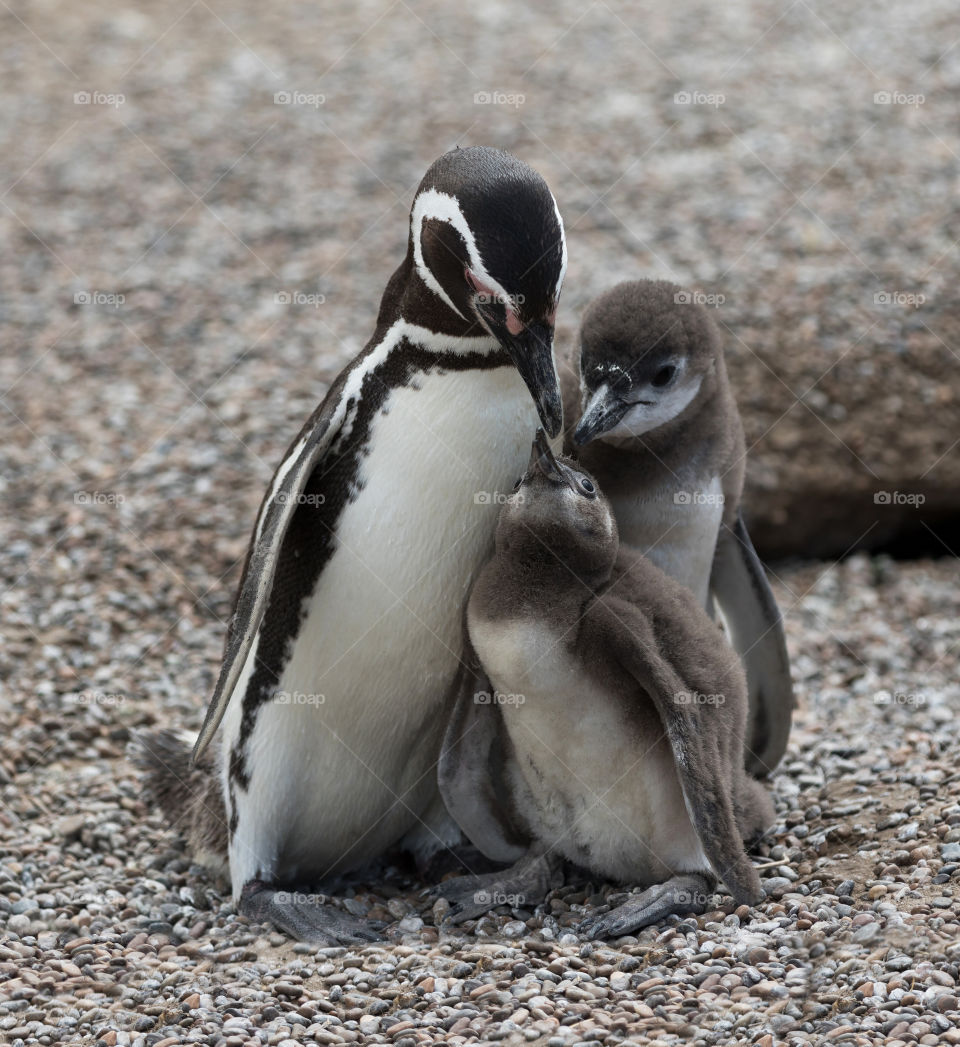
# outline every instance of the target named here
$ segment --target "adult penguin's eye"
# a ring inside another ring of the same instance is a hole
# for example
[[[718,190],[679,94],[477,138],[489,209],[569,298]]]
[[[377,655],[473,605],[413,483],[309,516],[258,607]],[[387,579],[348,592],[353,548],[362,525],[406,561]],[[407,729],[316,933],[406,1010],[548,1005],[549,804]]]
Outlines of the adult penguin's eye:
[[[673,379],[677,369],[672,365],[667,365],[660,368],[654,375],[650,384],[656,388],[662,388],[670,384]]]
[[[578,482],[580,487],[583,492],[589,495],[592,495],[596,493],[596,487],[592,481],[585,477],[580,477]]]

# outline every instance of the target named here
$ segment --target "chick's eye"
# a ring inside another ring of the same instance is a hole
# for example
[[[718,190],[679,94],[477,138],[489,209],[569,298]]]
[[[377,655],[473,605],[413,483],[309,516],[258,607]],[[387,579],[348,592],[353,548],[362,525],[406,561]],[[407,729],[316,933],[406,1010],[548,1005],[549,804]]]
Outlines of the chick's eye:
[[[651,385],[657,388],[661,388],[670,384],[674,377],[676,369],[673,365],[667,365],[660,368],[654,375],[651,381]]]
[[[513,490],[516,491],[519,489],[523,482],[523,476],[518,477],[513,486]]]
[[[579,480],[579,486],[584,493],[591,495],[596,492],[596,487],[592,481],[585,477],[581,477]]]

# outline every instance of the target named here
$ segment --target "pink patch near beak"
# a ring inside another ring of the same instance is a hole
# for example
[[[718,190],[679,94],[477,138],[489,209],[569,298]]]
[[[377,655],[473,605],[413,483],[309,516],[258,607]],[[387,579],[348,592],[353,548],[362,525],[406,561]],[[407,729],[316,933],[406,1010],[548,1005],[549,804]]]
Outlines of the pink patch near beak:
[[[491,288],[487,287],[469,268],[465,268],[464,275],[466,280],[473,290],[479,293],[492,296],[493,292]]]
[[[478,295],[485,296],[489,302],[496,302],[503,305],[506,313],[506,324],[508,332],[517,337],[524,329],[525,325],[521,322],[515,310],[510,302],[483,282],[469,269],[464,270],[466,281]]]

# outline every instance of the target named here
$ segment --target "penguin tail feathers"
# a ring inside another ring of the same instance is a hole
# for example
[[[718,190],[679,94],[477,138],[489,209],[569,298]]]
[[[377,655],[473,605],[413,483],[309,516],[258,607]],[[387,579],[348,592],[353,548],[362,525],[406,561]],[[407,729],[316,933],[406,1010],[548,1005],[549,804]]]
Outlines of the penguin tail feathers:
[[[222,876],[227,870],[228,839],[226,811],[220,786],[215,752],[208,750],[195,766],[191,761],[193,739],[164,728],[158,731],[135,731],[127,751],[131,761],[143,771],[146,792],[169,820],[170,826],[186,838],[195,859]]]
[[[726,797],[715,798],[702,791],[697,797],[697,806],[691,811],[693,823],[712,869],[738,904],[754,905],[761,900],[764,894],[757,871],[747,856],[742,840],[737,830],[736,817],[732,805]]]

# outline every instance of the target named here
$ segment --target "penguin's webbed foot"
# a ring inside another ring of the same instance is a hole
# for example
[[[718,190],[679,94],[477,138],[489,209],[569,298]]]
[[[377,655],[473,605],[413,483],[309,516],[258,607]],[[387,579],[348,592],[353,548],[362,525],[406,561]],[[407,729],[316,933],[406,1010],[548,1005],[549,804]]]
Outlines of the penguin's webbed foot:
[[[562,860],[547,855],[534,854],[526,856],[509,868],[493,873],[460,877],[445,881],[432,890],[433,896],[445,898],[451,905],[443,923],[458,924],[478,917],[501,905],[508,905],[514,908],[532,906],[541,902],[550,890],[563,884]]]
[[[590,940],[621,937],[661,921],[670,915],[698,914],[706,911],[712,887],[706,876],[698,874],[682,874],[674,877],[664,883],[654,885],[613,910],[587,919],[579,926],[578,931]]]
[[[322,946],[355,945],[385,940],[377,925],[353,916],[324,902],[326,896],[279,890],[261,881],[253,880],[244,885],[237,910],[253,922],[269,923],[299,941]]]

